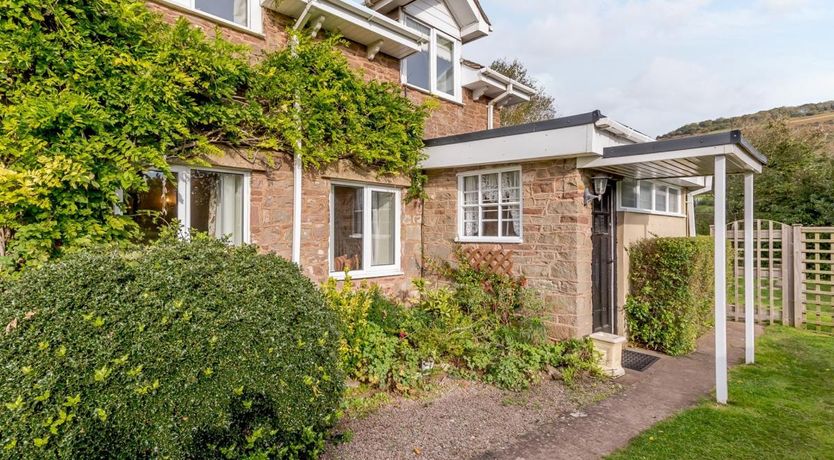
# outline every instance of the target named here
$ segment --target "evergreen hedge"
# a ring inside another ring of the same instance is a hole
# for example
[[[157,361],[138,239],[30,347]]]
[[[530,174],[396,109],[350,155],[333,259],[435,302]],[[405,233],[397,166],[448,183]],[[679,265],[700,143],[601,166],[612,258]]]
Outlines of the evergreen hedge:
[[[0,457],[11,458],[314,458],[323,446],[323,436],[338,407],[344,379],[338,367],[337,321],[318,289],[292,263],[273,255],[258,255],[253,247],[233,248],[202,235],[187,242],[170,238],[127,253],[101,249],[79,252],[25,273],[19,280],[7,281],[0,298],[0,358]]]
[[[647,239],[638,242],[629,247],[630,265],[630,294],[625,305],[625,309],[630,340],[646,347],[673,355],[683,355],[695,350],[697,339],[714,324],[713,306],[714,302],[714,244],[712,237],[676,237]]]

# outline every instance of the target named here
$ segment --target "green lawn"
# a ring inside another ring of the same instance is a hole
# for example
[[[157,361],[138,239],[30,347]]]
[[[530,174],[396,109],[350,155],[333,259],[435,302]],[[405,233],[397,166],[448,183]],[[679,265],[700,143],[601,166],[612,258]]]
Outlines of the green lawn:
[[[834,336],[778,326],[771,326],[757,342],[757,363],[752,366],[739,366],[730,372],[730,404],[725,407],[707,401],[655,426],[632,440],[629,446],[608,458],[615,459],[813,459],[834,458]]]

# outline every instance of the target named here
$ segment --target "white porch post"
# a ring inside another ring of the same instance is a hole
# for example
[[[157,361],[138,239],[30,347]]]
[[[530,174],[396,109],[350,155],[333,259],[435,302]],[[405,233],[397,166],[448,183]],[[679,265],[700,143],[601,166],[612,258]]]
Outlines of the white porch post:
[[[754,340],[755,342],[754,289],[753,267],[754,239],[754,234],[753,230],[754,222],[754,213],[753,209],[754,201],[754,176],[752,172],[746,172],[744,179],[744,280],[745,304],[745,362],[748,364],[754,363],[755,359]]]
[[[722,155],[716,155],[714,161],[714,253],[715,295],[715,361],[716,399],[718,403],[726,404],[728,400],[727,358],[726,317],[726,157]]]

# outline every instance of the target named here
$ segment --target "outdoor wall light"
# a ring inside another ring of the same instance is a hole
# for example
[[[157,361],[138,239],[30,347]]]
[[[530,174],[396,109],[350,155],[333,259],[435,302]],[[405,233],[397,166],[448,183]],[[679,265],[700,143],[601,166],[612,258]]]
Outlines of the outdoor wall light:
[[[594,190],[592,191],[586,188],[584,194],[584,203],[586,206],[595,199],[601,199],[605,192],[607,188],[609,177],[607,176],[601,175],[592,177],[592,181],[591,188]]]

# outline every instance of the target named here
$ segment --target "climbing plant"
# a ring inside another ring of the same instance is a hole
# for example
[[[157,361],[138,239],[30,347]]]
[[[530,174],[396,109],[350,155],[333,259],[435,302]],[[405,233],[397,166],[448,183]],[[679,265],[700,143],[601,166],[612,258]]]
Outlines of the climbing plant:
[[[40,263],[69,249],[97,243],[129,241],[139,235],[131,219],[113,212],[120,206],[120,192],[140,191],[147,187],[139,173],[152,168],[168,173],[170,162],[204,162],[206,156],[230,153],[260,157],[272,165],[279,156],[300,153],[306,168],[322,168],[341,159],[383,174],[410,174],[419,190],[423,121],[431,107],[412,104],[391,84],[369,81],[353,71],[338,48],[338,37],[315,41],[296,35],[296,46],[275,50],[251,65],[251,51],[218,37],[210,38],[183,20],[169,25],[139,1],[99,0],[1,0],[0,5],[0,173],[0,264],[5,272]]]

